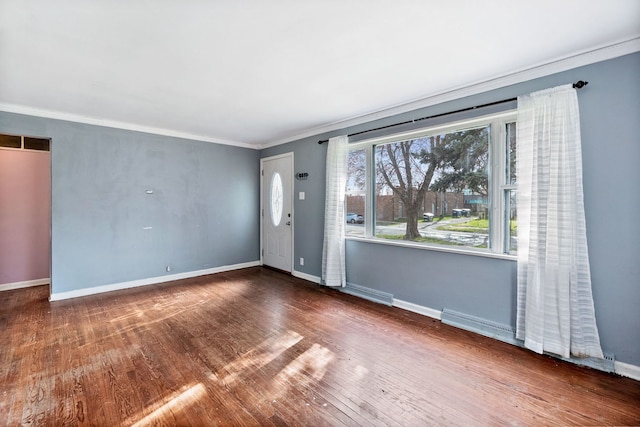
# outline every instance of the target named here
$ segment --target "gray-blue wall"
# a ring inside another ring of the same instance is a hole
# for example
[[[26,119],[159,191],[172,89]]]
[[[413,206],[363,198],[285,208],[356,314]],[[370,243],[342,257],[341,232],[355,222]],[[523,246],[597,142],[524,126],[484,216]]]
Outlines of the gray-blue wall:
[[[590,81],[589,85],[579,92],[583,149],[585,205],[595,307],[603,351],[614,354],[617,360],[640,366],[640,201],[638,186],[640,182],[640,57],[639,53],[575,69],[412,112],[266,149],[261,152],[261,157],[294,151],[296,172],[309,172],[308,180],[295,182],[295,193],[306,191],[305,201],[295,200],[295,270],[315,276],[321,276],[322,239],[325,179],[326,144],[318,145],[318,140],[393,123],[488,103],[579,80]],[[390,293],[396,298],[439,310],[446,308],[499,323],[515,327],[516,275],[516,261],[470,256],[351,240],[347,242],[347,279],[350,283]],[[305,257],[305,266],[297,264],[299,257]]]
[[[255,261],[259,261],[259,153],[254,150],[130,131],[0,112],[0,132],[51,137],[52,212],[52,292],[57,293]],[[169,264],[171,272],[165,272]]]

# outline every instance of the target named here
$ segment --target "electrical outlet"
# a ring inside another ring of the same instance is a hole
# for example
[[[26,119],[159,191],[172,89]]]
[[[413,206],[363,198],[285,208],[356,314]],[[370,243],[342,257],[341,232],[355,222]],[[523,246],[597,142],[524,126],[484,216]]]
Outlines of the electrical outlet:
[[[300,257],[299,264],[302,266],[304,266],[304,258],[302,257]]]
[[[170,272],[171,271],[171,267],[172,266],[168,265],[166,267],[166,272]]]

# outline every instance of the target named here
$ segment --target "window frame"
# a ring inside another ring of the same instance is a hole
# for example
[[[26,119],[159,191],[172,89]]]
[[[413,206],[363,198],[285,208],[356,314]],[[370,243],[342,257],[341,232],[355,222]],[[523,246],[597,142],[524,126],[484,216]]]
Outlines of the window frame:
[[[517,109],[508,110],[416,129],[384,135],[349,143],[349,151],[365,149],[365,193],[364,236],[347,236],[346,239],[364,241],[389,245],[482,256],[497,258],[516,259],[515,254],[509,252],[507,227],[509,227],[509,213],[505,211],[508,205],[504,196],[508,190],[517,190],[517,184],[510,184],[507,180],[506,174],[508,142],[507,124],[517,121]],[[375,180],[374,147],[383,144],[458,131],[483,125],[490,126],[489,149],[489,165],[488,169],[490,226],[489,231],[489,248],[477,248],[462,246],[453,246],[384,239],[375,236]]]

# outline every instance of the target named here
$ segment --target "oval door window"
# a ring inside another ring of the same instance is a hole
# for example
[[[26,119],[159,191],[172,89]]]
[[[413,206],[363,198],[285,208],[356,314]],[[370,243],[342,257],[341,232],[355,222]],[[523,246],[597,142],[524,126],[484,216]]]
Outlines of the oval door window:
[[[271,181],[270,202],[270,207],[271,217],[273,225],[277,227],[280,223],[282,218],[283,208],[283,188],[281,176],[278,172],[275,172],[273,176]]]

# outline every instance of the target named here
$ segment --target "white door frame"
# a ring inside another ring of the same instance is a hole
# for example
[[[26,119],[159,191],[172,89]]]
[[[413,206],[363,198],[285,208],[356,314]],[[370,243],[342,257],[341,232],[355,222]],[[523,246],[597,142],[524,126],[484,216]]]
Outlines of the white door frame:
[[[264,202],[263,198],[264,190],[264,176],[263,172],[264,168],[264,162],[284,158],[290,158],[291,168],[292,173],[294,169],[294,152],[288,152],[260,159],[260,240],[260,265],[264,265],[264,259],[263,261],[264,251],[263,231],[264,213]],[[294,187],[295,183],[292,178],[292,185],[289,197],[290,197],[291,209],[291,219],[292,223],[291,228],[291,239],[290,243],[291,249],[291,257],[290,261],[291,265],[291,273],[295,272],[294,255],[295,218],[294,207]]]

